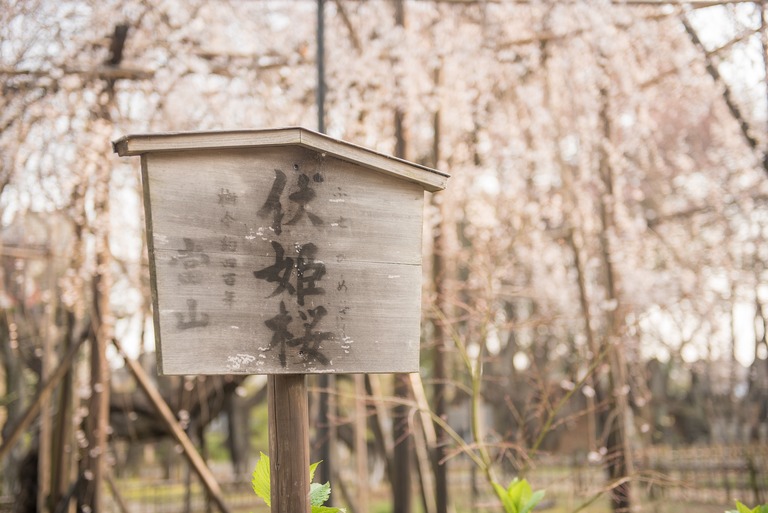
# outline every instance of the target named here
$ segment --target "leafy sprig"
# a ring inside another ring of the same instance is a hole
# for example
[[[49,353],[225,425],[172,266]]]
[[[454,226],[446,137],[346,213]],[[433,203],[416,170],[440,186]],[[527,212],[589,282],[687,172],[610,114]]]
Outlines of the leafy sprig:
[[[262,452],[254,470],[252,477],[252,486],[255,494],[263,500],[269,508],[271,505],[270,462],[269,457]],[[324,505],[330,497],[331,491],[330,483],[321,484],[319,483],[311,483],[309,495],[312,513],[345,513],[344,508],[329,507]],[[315,471],[320,462],[310,464],[309,471],[310,482],[314,479]]]
[[[768,513],[768,504],[759,505],[751,509],[747,506],[737,500],[736,502],[737,510],[730,510],[725,513]]]
[[[507,488],[495,482],[492,483],[497,496],[501,499],[505,513],[528,513],[541,501],[545,494],[545,490],[540,490],[534,493],[529,483],[524,479],[514,478]]]

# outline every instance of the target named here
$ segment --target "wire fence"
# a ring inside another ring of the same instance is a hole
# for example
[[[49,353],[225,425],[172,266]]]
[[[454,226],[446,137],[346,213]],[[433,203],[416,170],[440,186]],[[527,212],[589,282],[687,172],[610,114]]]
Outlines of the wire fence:
[[[664,504],[670,505],[668,511],[684,511],[674,508],[685,504],[693,506],[696,512],[732,510],[735,498],[747,504],[762,504],[768,501],[768,445],[730,445],[726,446],[701,446],[681,448],[655,447],[638,450],[633,453],[633,511],[665,511]],[[588,463],[585,458],[554,456],[542,457],[526,476],[534,488],[546,490],[547,497],[544,506],[564,512],[576,510],[599,497],[585,512],[608,512],[609,493],[606,488],[607,476],[603,462]],[[499,511],[496,501],[484,484],[475,484],[483,478],[467,464],[465,474],[453,471],[452,489],[461,490],[462,481],[470,483],[464,488],[468,493],[455,492],[455,496],[462,502],[460,506],[463,511]]]
[[[134,481],[118,483],[119,493],[129,513],[139,512],[156,513],[191,513],[218,512],[216,505],[208,499],[204,489],[194,478],[191,482],[173,480],[148,482]],[[227,504],[233,512],[245,511],[260,513],[269,511],[262,501],[256,497],[249,482],[245,481],[219,482]],[[114,500],[109,503],[105,513],[123,513]]]
[[[634,472],[633,489],[635,509],[639,511],[662,511],[658,504],[697,505],[696,511],[722,511],[733,506],[734,499],[753,505],[768,502],[768,445],[733,445],[729,446],[702,446],[682,448],[652,447],[636,451],[633,455]],[[602,495],[602,499],[582,510],[587,513],[607,511],[606,472],[600,462],[588,464],[585,459],[553,455],[542,457],[526,476],[534,488],[548,491],[541,511],[572,511],[594,498]],[[124,477],[116,481],[117,492],[130,513],[200,513],[217,511],[215,505],[208,501],[204,490],[195,476],[167,479],[148,477],[145,472],[142,477]],[[499,507],[482,476],[467,459],[458,457],[450,461],[449,484],[451,499],[457,513],[500,511]],[[235,478],[220,475],[219,482],[227,502],[233,512],[267,513],[269,509],[254,495],[248,477]],[[108,494],[105,513],[124,513],[113,496]],[[0,497],[0,512],[13,511],[13,497]],[[379,496],[388,496],[382,483]]]
[[[768,501],[768,445],[742,445],[740,446],[708,446],[671,449],[666,447],[650,448],[638,453],[638,467],[646,471],[649,477],[646,484],[647,492],[650,497],[688,501],[696,501],[732,505],[735,498],[747,503],[762,504]]]

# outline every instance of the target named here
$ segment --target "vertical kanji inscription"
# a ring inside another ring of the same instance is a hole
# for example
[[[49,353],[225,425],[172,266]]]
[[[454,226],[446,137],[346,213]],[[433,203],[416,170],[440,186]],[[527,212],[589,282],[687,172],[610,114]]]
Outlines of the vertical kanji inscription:
[[[295,188],[287,192],[287,207],[284,207],[283,199],[289,180],[283,171],[275,169],[275,177],[266,198],[257,213],[259,218],[272,221],[270,227],[275,237],[270,241],[274,254],[274,264],[253,271],[254,278],[276,285],[265,298],[280,297],[277,313],[263,323],[272,333],[269,348],[279,351],[280,366],[287,367],[287,351],[294,348],[298,356],[305,361],[329,365],[330,361],[323,352],[322,344],[334,338],[333,333],[319,329],[319,325],[328,312],[324,305],[309,307],[308,301],[311,296],[320,299],[326,293],[321,283],[327,271],[325,264],[318,257],[319,247],[313,242],[299,243],[284,232],[284,226],[292,226],[304,222],[313,227],[324,226],[324,220],[310,210],[311,203],[318,197],[314,186],[324,183],[323,175],[318,172],[311,176],[301,170],[297,163],[292,168],[297,172]],[[292,316],[286,304],[285,295],[292,299],[298,307],[298,320]],[[287,256],[286,246],[295,248],[295,256]],[[292,326],[298,321],[302,323],[298,329]],[[290,219],[283,221],[290,210]]]

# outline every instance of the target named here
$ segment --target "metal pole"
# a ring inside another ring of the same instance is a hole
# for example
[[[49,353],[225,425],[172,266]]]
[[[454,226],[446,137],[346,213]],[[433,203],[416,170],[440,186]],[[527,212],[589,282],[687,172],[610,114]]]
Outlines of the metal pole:
[[[760,37],[763,63],[764,65],[764,77],[763,84],[765,88],[766,98],[768,100],[768,6],[766,0],[760,0],[760,18],[761,22],[760,27]],[[764,147],[763,150],[763,165],[766,170],[768,170],[768,148]],[[766,106],[768,109],[768,103],[767,101]]]
[[[330,399],[329,394],[334,382],[331,376],[322,373],[318,378],[317,383],[320,390],[318,398],[318,419],[316,433],[317,459],[324,463],[316,470],[319,483],[330,482],[332,474],[332,460],[331,456],[332,438],[332,429],[329,418],[330,408]],[[325,73],[325,29],[324,12],[325,0],[317,0],[317,93],[316,97],[318,117],[318,130],[321,134],[326,132],[325,115],[325,96],[326,92]],[[331,506],[333,502],[330,498],[326,505]]]
[[[325,30],[324,15],[324,10],[325,0],[317,0],[317,72],[318,76],[316,97],[318,114],[318,130],[321,134],[326,132],[325,119],[325,94],[326,90],[325,79],[325,49],[324,34]]]
[[[396,441],[394,452],[394,479],[392,486],[394,511],[398,513],[412,513],[411,457],[413,450],[413,440],[410,430],[408,409],[404,402],[395,406],[393,412],[393,435]],[[406,159],[405,112],[397,107],[394,114],[395,150],[395,157]],[[410,400],[410,377],[406,374],[394,374],[394,393],[395,397],[404,401]],[[395,0],[395,24],[400,27],[405,27],[405,11],[404,0]]]

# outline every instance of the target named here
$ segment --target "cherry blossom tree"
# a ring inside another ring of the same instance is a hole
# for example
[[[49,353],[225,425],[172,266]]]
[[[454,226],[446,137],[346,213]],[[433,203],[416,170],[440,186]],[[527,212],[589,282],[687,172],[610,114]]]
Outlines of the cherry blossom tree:
[[[670,435],[661,423],[658,379],[647,378],[657,362],[704,377],[703,407],[714,422],[703,435],[709,441],[741,439],[740,428],[757,438],[765,423],[766,337],[766,122],[764,5],[758,2],[647,5],[643,2],[336,1],[326,4],[326,124],[329,135],[451,172],[450,188],[434,198],[426,212],[424,335],[425,377],[434,402],[491,406],[492,418],[474,417],[475,447],[463,447],[493,480],[509,472],[523,473],[540,452],[562,446],[567,422],[579,425],[577,445],[606,468],[606,488],[617,511],[632,507],[631,484],[647,477],[632,465],[631,445],[664,441]],[[7,0],[0,3],[0,156],[0,217],[4,233],[33,231],[30,219],[40,217],[54,236],[4,237],[2,351],[5,391],[3,424],[9,432],[51,368],[79,339],[90,339],[85,381],[72,373],[57,390],[59,401],[75,406],[52,422],[68,426],[63,442],[78,446],[82,481],[100,483],[109,466],[105,437],[109,340],[116,338],[151,348],[149,292],[138,169],[112,156],[110,142],[125,133],[301,125],[316,127],[315,2],[192,0],[110,0],[106,2]],[[435,475],[445,476],[456,439],[448,437],[442,405],[436,417]],[[16,268],[30,246],[45,247],[52,256],[52,282]],[[39,457],[54,469],[39,493],[56,505],[66,491],[66,461]],[[81,504],[99,507],[98,486],[80,496]],[[438,482],[440,513],[450,504],[450,491]],[[23,368],[38,369],[29,382],[20,378]],[[44,440],[39,453],[56,454]],[[727,367],[724,383],[715,372]]]

